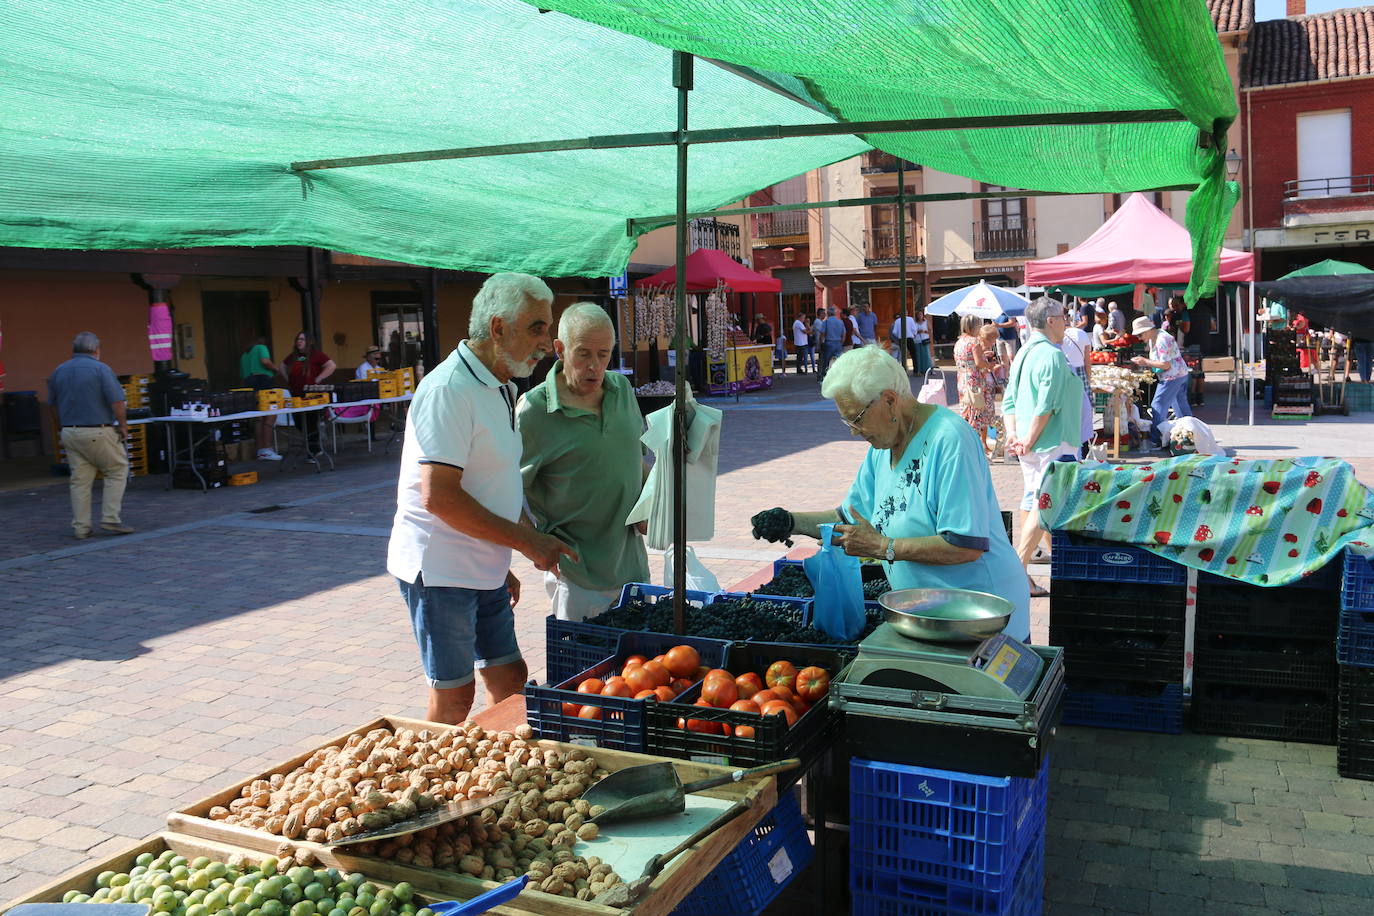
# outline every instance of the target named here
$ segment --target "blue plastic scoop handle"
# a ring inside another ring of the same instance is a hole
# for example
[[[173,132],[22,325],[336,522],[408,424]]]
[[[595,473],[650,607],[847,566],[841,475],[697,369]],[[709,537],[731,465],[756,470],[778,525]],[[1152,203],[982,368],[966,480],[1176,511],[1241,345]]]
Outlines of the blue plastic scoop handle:
[[[466,901],[450,901],[433,904],[428,908],[438,916],[476,916],[514,898],[525,888],[529,878],[525,875],[507,882],[499,887]]]

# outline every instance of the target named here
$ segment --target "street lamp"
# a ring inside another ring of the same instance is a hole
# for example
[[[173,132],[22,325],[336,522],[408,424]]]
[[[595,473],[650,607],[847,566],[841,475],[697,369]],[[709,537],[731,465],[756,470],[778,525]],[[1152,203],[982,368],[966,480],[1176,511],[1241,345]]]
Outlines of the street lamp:
[[[1242,163],[1242,156],[1232,147],[1225,157],[1225,166],[1228,179],[1234,180],[1239,176]]]

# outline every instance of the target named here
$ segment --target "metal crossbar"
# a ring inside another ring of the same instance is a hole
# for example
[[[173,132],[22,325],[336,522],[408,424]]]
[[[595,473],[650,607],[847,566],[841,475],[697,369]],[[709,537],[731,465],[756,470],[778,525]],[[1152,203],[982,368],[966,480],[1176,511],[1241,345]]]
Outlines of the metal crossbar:
[[[1186,120],[1184,115],[1174,109],[1146,109],[1087,112],[1078,112],[846,122],[829,122],[799,125],[771,125],[695,130],[618,134],[570,139],[302,161],[292,162],[291,169],[299,172],[316,170],[565,151],[667,146],[841,135],[852,135],[1090,124],[1175,122]]]

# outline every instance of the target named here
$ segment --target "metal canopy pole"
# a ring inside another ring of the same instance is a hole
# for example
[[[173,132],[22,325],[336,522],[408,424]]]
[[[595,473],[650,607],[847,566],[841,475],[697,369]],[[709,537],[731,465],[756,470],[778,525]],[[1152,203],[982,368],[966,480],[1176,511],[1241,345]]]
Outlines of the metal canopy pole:
[[[1249,285],[1249,301],[1251,338],[1250,361],[1246,368],[1249,376],[1249,400],[1248,425],[1254,426],[1255,381],[1253,363],[1257,363],[1256,355],[1255,322],[1255,283],[1253,278]]]
[[[569,139],[350,157],[342,157],[292,162],[290,168],[294,171],[304,171],[577,150],[629,148],[826,136],[1066,125],[1177,122],[1188,119],[1175,109],[1149,109],[1054,113],[844,122],[828,122],[800,125],[771,125],[710,129],[689,132],[685,130],[608,135]]]
[[[899,300],[897,315],[901,317],[901,327],[899,333],[899,347],[898,360],[904,371],[907,352],[906,322],[905,310],[907,302],[907,275],[905,209],[905,159],[899,159],[897,173],[898,188],[897,201],[898,256],[899,276]],[[913,372],[915,368],[915,361],[913,357]]]
[[[675,395],[673,425],[673,619],[674,633],[680,635],[686,632],[686,511],[685,475],[687,431],[692,418],[687,402],[687,308],[686,304],[688,157],[688,117],[689,93],[693,87],[693,56],[684,52],[673,51],[673,84],[677,91],[676,172],[676,208],[675,347],[676,354]]]

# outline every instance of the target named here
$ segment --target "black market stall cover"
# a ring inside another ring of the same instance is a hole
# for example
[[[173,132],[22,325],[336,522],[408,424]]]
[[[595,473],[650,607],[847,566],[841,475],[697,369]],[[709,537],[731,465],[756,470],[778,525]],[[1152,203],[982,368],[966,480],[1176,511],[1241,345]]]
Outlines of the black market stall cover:
[[[1374,273],[1332,276],[1300,276],[1257,283],[1257,289],[1268,298],[1281,300],[1291,312],[1302,312],[1312,323],[1334,328],[1358,338],[1374,340]]]

